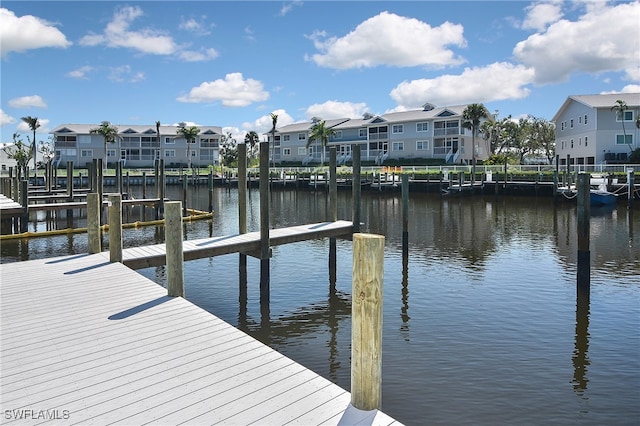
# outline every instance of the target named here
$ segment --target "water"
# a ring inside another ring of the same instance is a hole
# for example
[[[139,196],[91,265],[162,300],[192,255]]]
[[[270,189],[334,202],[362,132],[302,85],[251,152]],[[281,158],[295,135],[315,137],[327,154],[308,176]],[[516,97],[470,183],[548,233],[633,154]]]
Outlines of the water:
[[[401,251],[402,218],[400,194],[363,192],[362,213],[363,231],[386,235],[383,336],[383,410],[406,424],[639,424],[640,412],[640,214],[630,215],[625,206],[594,211],[591,220],[591,295],[576,294],[577,222],[574,205],[562,204],[555,208],[549,198],[442,198],[429,194],[411,193],[409,222],[410,256],[404,264]],[[314,241],[274,247],[271,265],[271,304],[262,310],[259,301],[259,260],[248,259],[248,301],[239,303],[237,254],[188,262],[185,266],[186,298],[345,388],[350,388],[350,343],[351,241],[338,240],[338,276],[335,293],[330,291],[328,272],[328,241]],[[323,192],[275,191],[271,197],[273,228],[326,220],[328,199]],[[3,262],[87,252],[86,234],[3,242],[0,248]],[[237,232],[237,192],[216,188],[214,199],[215,220],[185,224],[185,237],[191,239]],[[124,230],[124,247],[162,241],[163,231],[155,227]],[[29,228],[41,230],[85,225],[84,218],[45,220],[44,212]],[[248,230],[259,230],[259,195],[253,190],[249,199]],[[204,187],[190,192],[188,205],[206,210],[209,195]],[[339,192],[339,219],[351,219],[350,192]],[[165,268],[141,269],[140,273],[166,286]],[[179,200],[182,190],[169,187],[168,196]],[[140,220],[140,211],[130,213],[130,221]]]

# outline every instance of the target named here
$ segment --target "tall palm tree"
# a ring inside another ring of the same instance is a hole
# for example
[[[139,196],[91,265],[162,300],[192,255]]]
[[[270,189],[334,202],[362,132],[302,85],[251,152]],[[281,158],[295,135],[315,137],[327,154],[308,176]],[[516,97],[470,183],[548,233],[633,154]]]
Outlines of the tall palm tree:
[[[161,142],[160,129],[161,123],[160,121],[156,121],[155,126],[156,124],[157,149],[157,150],[154,154],[154,163],[158,158],[159,160],[159,154],[161,147]]]
[[[307,149],[313,141],[320,143],[322,147],[321,152],[321,165],[325,164],[324,163],[324,158],[325,150],[330,138],[336,134],[335,130],[331,128],[326,126],[326,122],[323,120],[315,123],[311,128],[311,131],[306,145]]]
[[[472,179],[472,183],[475,179],[476,152],[475,143],[476,135],[480,126],[481,120],[486,119],[491,120],[492,116],[484,105],[480,103],[480,104],[475,103],[467,105],[462,115],[463,121],[462,127],[471,129],[472,133],[472,164],[473,168]]]
[[[118,128],[110,123],[109,121],[102,121],[99,127],[90,129],[90,134],[97,134],[102,136],[104,140],[104,168],[107,169],[107,143],[115,143],[118,136]],[[119,162],[120,154],[118,152],[117,158]]]
[[[270,116],[272,120],[272,127],[271,131],[272,137],[272,166],[275,167],[275,154],[274,156],[275,150],[275,137],[276,127],[278,119],[278,114],[276,114],[272,112],[271,114],[270,112]]]
[[[624,142],[626,145],[626,140],[625,117],[625,113],[629,108],[625,101],[619,99],[615,101],[615,104],[611,107],[611,111],[616,111],[616,117],[619,118],[622,123]],[[632,149],[631,144],[628,144],[631,151]]]
[[[200,129],[196,126],[188,126],[183,122],[179,124],[177,130],[177,134],[184,138],[186,141],[187,146],[187,150],[188,168],[191,169],[191,151],[190,144],[194,143],[200,131]]]
[[[260,144],[259,143],[259,136],[256,131],[249,131],[245,136],[245,144],[249,145],[250,149],[249,151],[250,155],[248,156],[253,157],[256,145]]]
[[[21,118],[22,121],[26,123],[33,132],[33,138],[31,142],[31,151],[33,156],[33,160],[34,170],[35,170],[37,166],[36,161],[36,130],[41,126],[37,117],[26,116]]]

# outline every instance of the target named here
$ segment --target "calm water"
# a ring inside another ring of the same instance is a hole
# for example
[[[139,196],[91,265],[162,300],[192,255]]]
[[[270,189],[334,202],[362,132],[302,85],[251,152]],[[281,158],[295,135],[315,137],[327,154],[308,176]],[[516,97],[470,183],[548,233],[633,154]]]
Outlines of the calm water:
[[[566,204],[554,208],[550,199],[485,197],[442,199],[431,194],[410,194],[410,253],[408,261],[403,263],[401,247],[401,201],[398,194],[363,193],[362,213],[363,231],[386,235],[384,291],[383,411],[408,424],[638,424],[640,420],[640,210],[630,216],[625,206],[593,212],[591,226],[591,295],[576,294],[576,207]],[[249,258],[248,301],[239,303],[237,254],[189,262],[184,266],[187,298],[345,388],[350,388],[350,344],[351,242],[338,240],[338,278],[335,292],[331,292],[328,277],[328,241],[317,241],[274,247],[271,265],[271,302],[268,310],[259,307],[259,261]],[[327,199],[324,193],[279,191],[272,193],[272,225],[278,227],[326,220]],[[2,262],[87,252],[86,234],[2,242]],[[237,192],[215,188],[214,221],[185,224],[185,237],[191,239],[237,232]],[[125,247],[162,241],[163,230],[154,227],[123,231]],[[44,213],[29,228],[41,230],[85,225],[84,218],[68,220],[63,216],[47,223]],[[249,200],[248,230],[259,230],[259,195],[253,191]],[[206,209],[209,200],[205,187],[190,193],[189,206]],[[351,219],[350,192],[339,192],[339,219]],[[139,271],[159,284],[166,285],[164,267]],[[179,188],[169,188],[168,195],[177,200],[181,195]],[[140,220],[140,211],[130,213],[130,221]]]

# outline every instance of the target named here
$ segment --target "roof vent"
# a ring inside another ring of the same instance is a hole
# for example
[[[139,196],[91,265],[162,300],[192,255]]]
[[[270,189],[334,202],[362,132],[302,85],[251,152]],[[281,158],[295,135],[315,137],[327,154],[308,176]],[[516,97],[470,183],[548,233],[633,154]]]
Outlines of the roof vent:
[[[363,119],[365,120],[369,120],[373,118],[374,116],[370,113],[367,112],[363,114]]]
[[[436,106],[433,104],[426,102],[423,106],[423,111],[429,111],[433,110]]]

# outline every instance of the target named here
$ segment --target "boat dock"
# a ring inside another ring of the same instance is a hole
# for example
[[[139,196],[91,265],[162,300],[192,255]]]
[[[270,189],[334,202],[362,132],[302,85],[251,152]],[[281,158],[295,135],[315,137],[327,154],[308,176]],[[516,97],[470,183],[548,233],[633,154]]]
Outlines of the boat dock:
[[[108,252],[4,264],[1,270],[1,405],[4,424],[38,424],[49,421],[68,424],[306,424],[399,424],[381,411],[360,411],[350,405],[350,393],[180,297],[168,297],[165,289],[120,263],[110,263]]]

